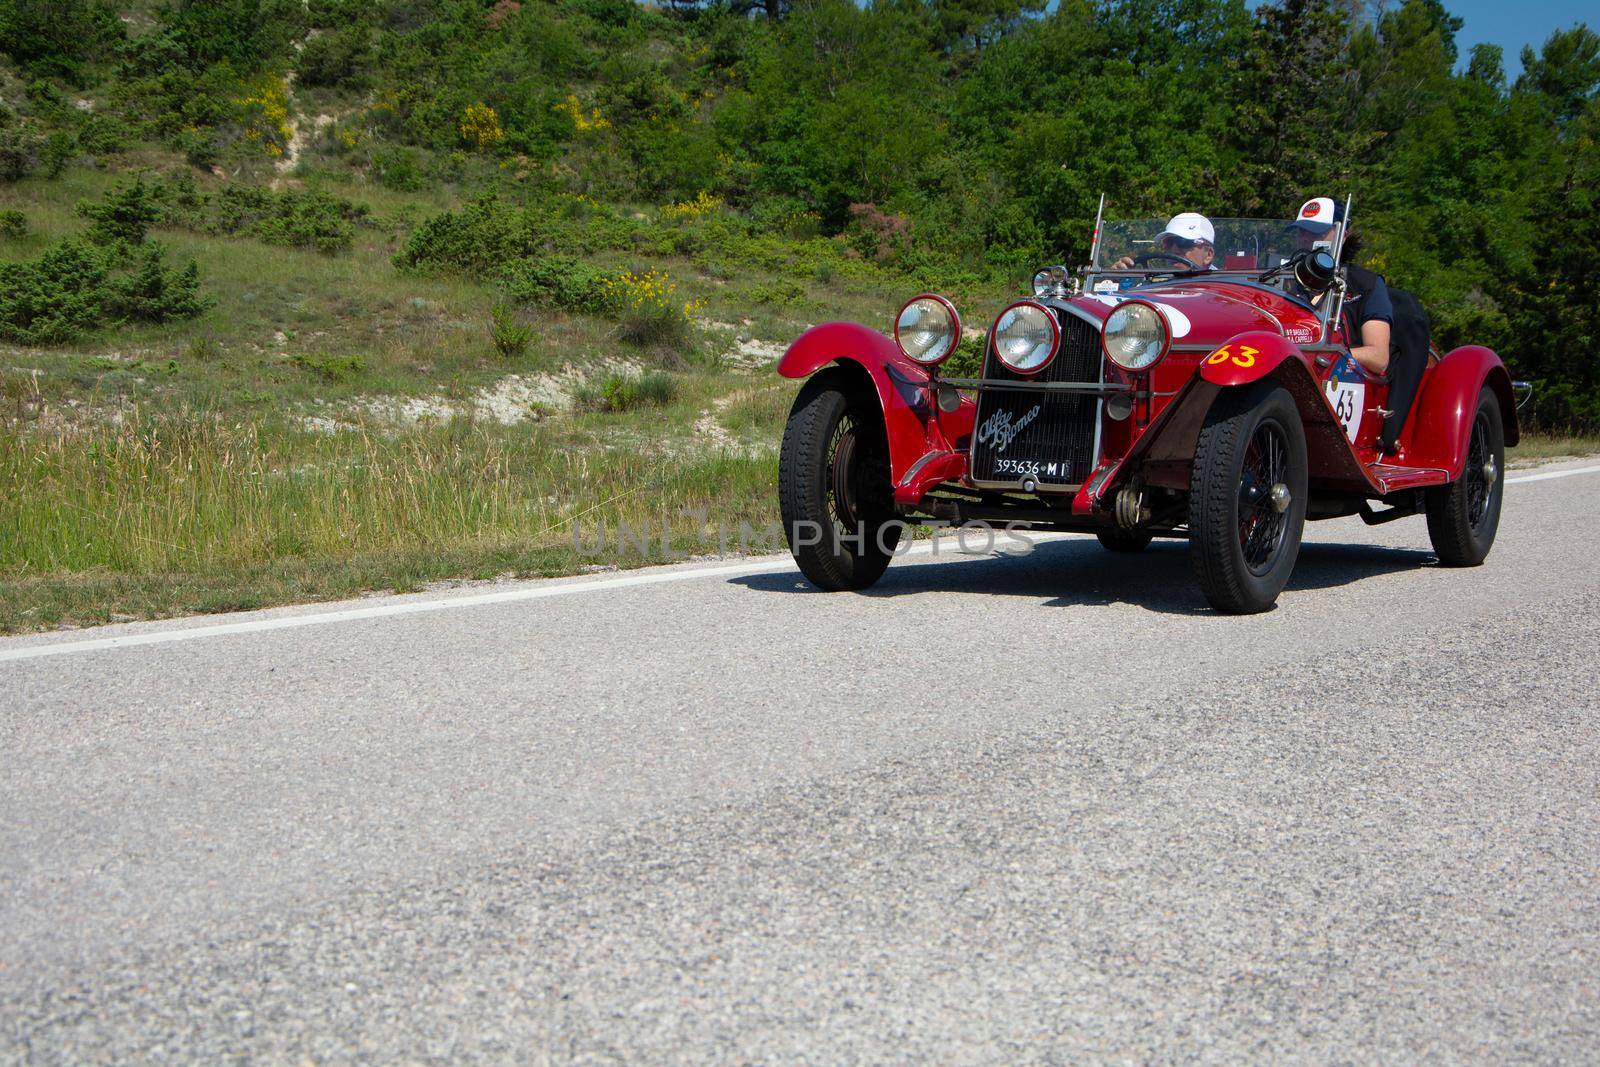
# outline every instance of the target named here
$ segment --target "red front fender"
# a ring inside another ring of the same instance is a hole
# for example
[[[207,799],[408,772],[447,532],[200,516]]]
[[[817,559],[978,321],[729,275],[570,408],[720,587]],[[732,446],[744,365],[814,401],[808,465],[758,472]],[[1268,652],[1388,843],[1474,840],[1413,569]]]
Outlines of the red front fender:
[[[1248,384],[1270,375],[1288,358],[1304,359],[1298,347],[1280,334],[1266,331],[1248,331],[1235,336],[1212,352],[1200,365],[1199,375],[1202,380],[1224,387]]]
[[[971,431],[977,406],[964,396],[956,412],[937,412],[930,371],[905,358],[891,337],[853,322],[829,322],[810,328],[792,343],[778,363],[778,373],[787,378],[804,378],[833,363],[857,368],[869,378],[880,402],[889,446],[891,474],[898,501],[913,503],[935,483],[959,475],[964,467],[964,439]]]
[[[1497,392],[1507,446],[1515,445],[1521,436],[1509,374],[1497,354],[1483,346],[1465,346],[1453,350],[1427,371],[1414,409],[1407,419],[1400,446],[1407,465],[1436,467],[1448,471],[1452,480],[1462,476],[1471,428],[1481,391],[1487,385]]]

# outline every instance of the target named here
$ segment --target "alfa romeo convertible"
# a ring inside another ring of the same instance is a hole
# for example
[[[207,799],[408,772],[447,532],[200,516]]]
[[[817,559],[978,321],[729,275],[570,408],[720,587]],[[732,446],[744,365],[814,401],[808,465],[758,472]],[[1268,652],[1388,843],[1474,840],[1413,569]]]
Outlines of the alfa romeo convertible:
[[[780,506],[789,545],[805,577],[824,590],[862,590],[880,579],[910,524],[933,523],[1092,532],[1112,552],[1140,552],[1156,537],[1187,538],[1200,589],[1221,613],[1253,613],[1271,607],[1293,572],[1305,521],[1358,515],[1371,524],[1423,514],[1440,563],[1457,567],[1482,563],[1496,537],[1503,492],[1504,448],[1519,438],[1511,377],[1496,353],[1478,345],[1395,353],[1387,374],[1371,374],[1351,356],[1345,321],[1346,270],[1338,265],[1343,225],[1320,247],[1300,248],[1286,220],[1215,219],[1215,262],[1204,268],[1154,246],[1165,220],[1105,221],[1097,220],[1088,268],[1046,267],[1034,277],[1032,296],[1009,304],[993,321],[977,378],[940,373],[962,339],[961,317],[948,299],[928,292],[903,305],[889,334],[846,321],[817,325],[795,340],[777,365],[780,375],[806,379],[789,415],[780,453]]]

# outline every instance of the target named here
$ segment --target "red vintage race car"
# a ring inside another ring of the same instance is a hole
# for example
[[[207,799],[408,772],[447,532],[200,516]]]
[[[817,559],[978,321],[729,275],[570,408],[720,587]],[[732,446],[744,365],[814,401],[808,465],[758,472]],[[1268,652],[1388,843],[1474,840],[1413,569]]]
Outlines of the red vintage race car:
[[[1388,372],[1374,375],[1350,354],[1347,268],[1338,266],[1344,226],[1311,247],[1283,220],[1214,219],[1214,262],[1203,266],[1156,245],[1166,220],[1097,221],[1090,266],[1076,276],[1057,266],[1036,274],[1033,297],[1013,302],[994,319],[978,378],[940,375],[962,336],[957,309],[937,294],[918,295],[901,308],[892,336],[854,323],[832,322],[809,329],[788,348],[777,369],[786,377],[807,378],[789,415],[780,456],[780,505],[790,547],[805,577],[825,590],[863,589],[881,577],[908,525],[931,522],[1094,532],[1108,551],[1139,552],[1155,537],[1187,538],[1200,588],[1218,611],[1244,614],[1270,608],[1292,574],[1306,520],[1358,515],[1373,524],[1423,513],[1441,563],[1466,567],[1483,562],[1495,538],[1501,510],[1505,446],[1519,439],[1511,376],[1493,350],[1469,344],[1442,355],[1423,338],[1419,352],[1394,350]]]

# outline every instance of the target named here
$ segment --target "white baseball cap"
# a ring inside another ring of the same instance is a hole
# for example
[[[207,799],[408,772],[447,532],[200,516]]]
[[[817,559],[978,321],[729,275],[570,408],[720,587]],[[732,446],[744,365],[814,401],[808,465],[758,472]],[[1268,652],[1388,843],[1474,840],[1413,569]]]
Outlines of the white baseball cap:
[[[1329,197],[1316,197],[1304,202],[1292,226],[1315,234],[1320,235],[1342,219],[1343,212],[1342,207]]]
[[[1191,212],[1185,212],[1174,216],[1169,220],[1164,230],[1157,236],[1157,240],[1169,236],[1188,241],[1202,241],[1209,245],[1214,245],[1215,235],[1212,223],[1202,214]]]

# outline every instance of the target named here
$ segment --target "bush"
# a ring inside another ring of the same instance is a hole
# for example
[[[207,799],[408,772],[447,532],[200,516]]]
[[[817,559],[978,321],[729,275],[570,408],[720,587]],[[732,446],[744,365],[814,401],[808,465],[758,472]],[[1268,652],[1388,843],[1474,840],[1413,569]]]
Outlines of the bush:
[[[78,203],[76,210],[78,214],[91,220],[90,237],[101,244],[122,241],[132,244],[142,243],[149,227],[161,217],[161,210],[158,201],[141,177],[135,177],[132,183],[119,183],[97,203],[86,201]]]
[[[947,377],[968,378],[981,378],[982,365],[985,352],[986,335],[980,336],[970,332],[964,332],[956,350],[941,367],[941,373]]]
[[[296,367],[305,370],[326,381],[334,383],[346,382],[358,375],[366,369],[366,362],[362,357],[353,355],[338,356],[327,354],[296,353],[290,357],[289,362]]]
[[[401,146],[383,146],[374,151],[371,165],[374,176],[380,185],[391,190],[403,192],[421,191],[429,188],[435,183],[424,168],[420,156],[415,150]]]
[[[679,345],[687,340],[692,313],[700,307],[698,303],[678,304],[675,300],[676,287],[663,272],[649,271],[642,274],[624,272],[606,281],[606,289],[619,320],[622,339],[635,344],[667,346]]]
[[[102,255],[79,243],[67,241],[45,252],[35,261],[0,265],[0,337],[24,344],[46,344],[72,340],[94,327],[104,314],[108,270]]]
[[[504,358],[513,358],[521,356],[526,350],[535,332],[533,326],[519,323],[515,310],[505,305],[495,305],[491,310],[491,338],[496,351]]]
[[[393,258],[398,268],[431,271],[450,270],[479,275],[493,274],[502,264],[532,252],[538,243],[538,228],[526,212],[507,206],[491,196],[477,200],[458,211],[446,211],[427,220],[413,232],[406,244]]]
[[[350,248],[354,240],[354,223],[369,218],[368,209],[318,191],[301,192],[293,190],[276,193],[260,187],[227,186],[217,198],[217,215],[212,227],[215,232],[248,234],[270,244],[309,249],[332,255]]]
[[[160,245],[153,245],[138,255],[134,271],[125,277],[113,278],[108,285],[105,308],[109,317],[151,322],[162,322],[196,317],[210,306],[211,301],[200,294],[197,264],[193,261],[181,269],[168,269],[164,263],[165,251]]]
[[[677,381],[668,373],[656,371],[639,376],[609,375],[597,384],[585,383],[576,390],[574,398],[578,409],[595,412],[619,413],[645,406],[666,406],[677,396]]]
[[[31,174],[39,165],[42,139],[25,131],[17,125],[0,124],[0,181],[17,181]]]
[[[561,308],[566,310],[591,314],[604,314],[613,308],[612,298],[608,285],[611,276],[601,269],[566,256],[554,255],[543,257],[526,257],[511,263],[502,277],[502,289],[509,298],[520,303]]]
[[[26,236],[29,228],[26,216],[21,211],[12,209],[0,211],[0,238],[15,240]]]
[[[369,32],[363,24],[317,34],[304,42],[296,62],[296,69],[300,83],[309,86],[328,86],[343,85],[349,88],[360,88],[366,79],[359,76],[370,57]]]
[[[198,316],[211,302],[199,292],[198,267],[192,262],[180,269],[167,268],[161,246],[150,246],[125,263],[119,256],[129,246],[119,243],[104,252],[70,239],[48,250],[36,260],[0,265],[0,338],[26,344],[46,344],[70,341],[105,323],[127,319],[158,322]]]

